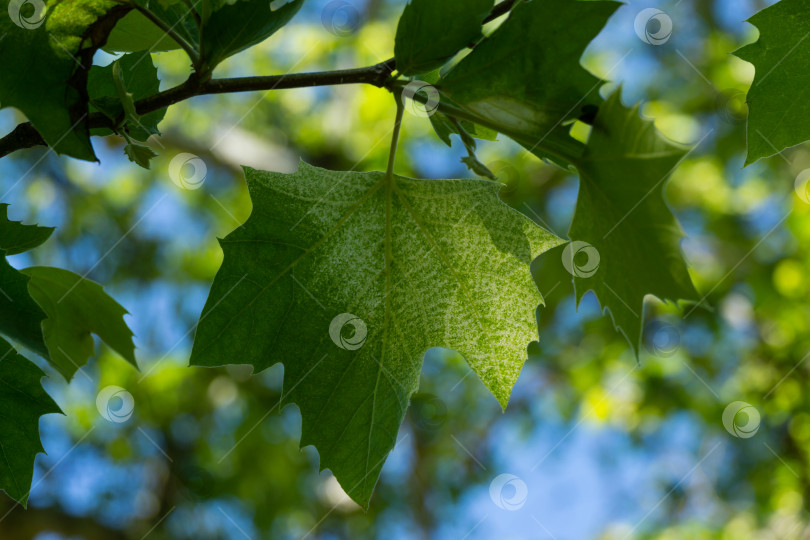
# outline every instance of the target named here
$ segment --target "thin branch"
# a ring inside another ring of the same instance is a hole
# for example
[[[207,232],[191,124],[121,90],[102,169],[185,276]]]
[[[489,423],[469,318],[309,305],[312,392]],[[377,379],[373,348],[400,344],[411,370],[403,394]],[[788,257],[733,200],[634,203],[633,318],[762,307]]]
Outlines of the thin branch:
[[[196,96],[251,91],[265,91],[296,88],[351,84],[368,84],[378,87],[387,87],[395,67],[394,59],[386,61],[369,67],[331,71],[268,76],[216,79],[201,81],[194,75],[182,84],[136,102],[136,111],[141,115],[162,109]],[[8,134],[0,139],[0,158],[20,149],[48,145],[30,122],[26,122],[18,125]],[[89,116],[88,128],[107,127],[111,121],[101,113],[94,113]]]

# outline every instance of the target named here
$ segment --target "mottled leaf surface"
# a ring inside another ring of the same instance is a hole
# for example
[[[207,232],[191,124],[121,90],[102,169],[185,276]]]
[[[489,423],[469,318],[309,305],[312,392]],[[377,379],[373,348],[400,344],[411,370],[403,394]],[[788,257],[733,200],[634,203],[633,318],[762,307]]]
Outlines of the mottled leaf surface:
[[[221,241],[225,256],[202,314],[190,363],[205,366],[250,363],[259,371],[281,361],[284,365],[284,400],[298,405],[303,419],[301,445],[316,445],[323,468],[330,468],[348,494],[366,507],[384,461],[393,447],[411,395],[417,388],[424,354],[433,346],[458,350],[502,406],[506,405],[526,357],[526,346],[538,337],[534,311],[542,299],[529,273],[529,262],[561,241],[497,199],[500,184],[485,180],[418,180],[397,176],[387,183],[382,173],[334,172],[302,164],[293,175],[245,170],[254,210],[246,223]]]

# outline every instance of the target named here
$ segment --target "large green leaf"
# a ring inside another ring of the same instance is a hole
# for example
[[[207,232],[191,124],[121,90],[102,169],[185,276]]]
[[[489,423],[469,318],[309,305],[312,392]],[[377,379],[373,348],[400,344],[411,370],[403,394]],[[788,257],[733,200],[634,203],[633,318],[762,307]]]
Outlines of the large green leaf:
[[[233,3],[223,3],[206,21],[203,28],[202,55],[206,65],[203,69],[212,69],[224,59],[263,41],[287,24],[303,5],[304,0],[239,0]]]
[[[759,12],[748,20],[759,29],[760,37],[756,42],[745,46],[735,52],[738,57],[754,64],[757,72],[747,96],[749,115],[747,127],[747,140],[748,150],[746,165],[762,157],[774,155],[782,150],[810,139],[810,101],[806,95],[810,82],[810,41],[806,40],[810,32],[810,4],[805,0],[783,0]]]
[[[494,0],[411,0],[406,6],[399,20],[395,41],[395,54],[397,70],[407,76],[422,74],[438,68],[463,48],[481,36],[482,23],[493,6]]]
[[[581,152],[581,144],[568,135],[566,123],[575,119],[601,102],[598,90],[600,81],[581,66],[579,60],[587,46],[603,27],[620,3],[611,1],[544,0],[517,3],[504,23],[436,83],[437,87],[465,110],[485,120],[487,125],[513,138],[540,157],[549,157],[559,161],[569,161]]]
[[[600,107],[583,156],[575,162],[580,174],[580,187],[574,217],[569,234],[574,243],[568,253],[566,262],[572,269],[578,302],[589,289],[595,292],[602,306],[610,311],[615,325],[627,338],[635,351],[639,349],[642,325],[643,299],[648,293],[665,300],[697,299],[680,247],[682,233],[679,224],[664,200],[664,187],[670,174],[685,154],[685,150],[663,139],[656,131],[653,123],[638,116],[638,106],[628,109],[621,104],[620,91],[615,91]],[[595,253],[581,241],[595,248]]]
[[[32,298],[28,290],[29,277],[14,268],[7,262],[4,251],[0,250],[0,333],[48,359],[48,350],[44,342],[41,324],[47,315]]]
[[[103,42],[115,21],[130,9],[113,0],[51,0],[45,9],[30,13],[26,10],[37,4],[11,0],[8,17],[0,17],[0,64],[3,68],[3,74],[0,78],[0,107],[16,107],[24,113],[55,152],[87,160],[96,160],[89,138],[86,80],[94,52]]]
[[[94,353],[94,342],[91,334],[97,335],[111,348],[137,368],[132,340],[132,333],[122,318],[128,312],[105,292],[100,285],[64,269],[44,267],[31,267],[21,271],[31,278],[28,287],[31,295],[48,316],[42,324],[42,331],[50,356],[50,363],[68,380]]]
[[[35,365],[20,355],[4,340],[0,337],[0,419],[0,488],[16,501],[26,507],[31,485],[36,455],[44,450],[41,444],[39,434],[39,416],[50,413],[62,413],[59,408],[42,387],[40,380],[45,374]]]
[[[10,221],[7,214],[8,204],[0,203],[0,250],[4,250],[6,255],[12,255],[24,252],[36,247],[46,241],[50,236],[55,228],[52,227],[43,227],[35,225],[25,225],[20,222]]]
[[[506,405],[525,359],[527,345],[538,337],[534,311],[542,299],[530,276],[529,265],[536,255],[558,244],[560,240],[498,200],[499,183],[483,180],[418,180],[396,176],[387,183],[382,173],[332,172],[301,163],[293,175],[245,170],[254,210],[246,223],[221,241],[225,256],[204,309],[193,346],[191,364],[205,366],[250,363],[259,371],[281,361],[284,365],[285,402],[297,403],[303,418],[301,445],[316,445],[324,468],[330,468],[352,499],[366,507],[387,454],[392,449],[412,393],[417,389],[423,356],[431,346],[458,350],[502,406]]]

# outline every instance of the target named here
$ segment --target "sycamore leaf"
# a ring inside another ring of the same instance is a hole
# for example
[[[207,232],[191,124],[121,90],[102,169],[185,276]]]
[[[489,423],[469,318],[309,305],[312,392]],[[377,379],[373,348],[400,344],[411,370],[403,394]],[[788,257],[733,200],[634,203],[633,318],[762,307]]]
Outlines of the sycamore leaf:
[[[582,145],[570,136],[566,124],[601,102],[598,92],[600,81],[580,65],[579,60],[587,46],[604,26],[607,20],[620,4],[612,1],[545,0],[516,3],[506,21],[436,83],[438,89],[466,111],[485,120],[487,125],[511,137],[541,158],[551,158],[559,162],[569,162],[581,153]]]
[[[180,45],[140,12],[132,10],[115,25],[106,42],[103,49],[110,52],[130,52],[146,50],[157,52],[179,49]]]
[[[42,323],[42,329],[52,365],[68,380],[94,354],[94,342],[91,334],[97,335],[111,348],[137,368],[132,340],[132,333],[122,318],[128,312],[105,292],[100,285],[64,269],[44,267],[31,267],[21,271],[31,278],[27,287],[31,295],[48,316]]]
[[[321,468],[330,468],[348,494],[366,508],[386,456],[393,446],[411,396],[417,388],[424,354],[431,346],[457,349],[504,408],[526,357],[526,346],[538,337],[534,310],[543,300],[530,276],[529,262],[561,241],[497,199],[501,184],[485,180],[419,180],[396,176],[386,183],[383,173],[333,172],[301,163],[297,172],[289,175],[245,169],[254,210],[246,223],[221,241],[225,256],[202,314],[192,351],[191,364],[203,366],[250,363],[259,371],[280,362],[284,363],[284,403],[296,402],[303,419],[301,445],[315,445],[321,457]]]
[[[106,66],[93,66],[88,77],[88,88],[90,103],[113,121],[125,120],[123,128],[128,135],[137,140],[145,142],[151,134],[159,134],[158,125],[165,115],[166,108],[140,116],[135,110],[134,101],[156,94],[159,90],[158,73],[148,50],[123,55],[120,59]],[[113,132],[106,127],[93,130],[93,135],[108,135]]]
[[[395,41],[395,54],[397,70],[407,76],[425,73],[440,67],[460,50],[481,37],[482,23],[493,6],[494,0],[410,0],[399,19]]]
[[[756,74],[746,99],[749,111],[747,127],[747,150],[746,165],[760,158],[774,155],[782,150],[810,139],[810,102],[805,95],[810,82],[810,41],[806,40],[810,32],[810,4],[804,0],[782,0],[752,16],[748,21],[757,27],[760,33],[759,40],[738,50],[733,54],[755,66]]]
[[[679,224],[664,200],[664,187],[668,177],[685,154],[685,150],[667,141],[656,132],[653,123],[640,117],[637,106],[629,109],[622,106],[618,89],[600,107],[583,155],[575,164],[580,174],[580,187],[573,221],[569,233],[572,243],[565,261],[574,277],[577,301],[590,289],[595,292],[603,308],[609,310],[615,325],[626,337],[636,352],[640,345],[644,296],[650,294],[663,300],[698,299],[679,245],[682,235]]]
[[[4,340],[0,338],[0,419],[0,488],[21,505],[26,506],[33,476],[35,456],[44,450],[40,442],[39,429],[39,419],[41,415],[62,412],[43,388],[40,381],[45,374],[35,365],[20,355]]]
[[[6,255],[12,255],[22,253],[40,245],[48,239],[52,233],[54,229],[53,227],[43,227],[36,225],[25,225],[19,222],[9,220],[7,210],[9,204],[0,203],[0,250],[4,250]]]
[[[44,341],[41,324],[47,315],[32,298],[28,290],[29,277],[14,268],[7,262],[4,251],[0,249],[0,333],[48,359],[48,350]]]
[[[223,2],[203,24],[202,55],[208,69],[212,69],[224,59],[263,41],[287,24],[303,5],[304,0],[240,0],[234,3]]]
[[[130,143],[125,146],[124,151],[130,161],[135,163],[145,169],[150,169],[150,160],[158,155],[149,147],[132,143]]]
[[[96,160],[89,138],[86,83],[93,56],[118,18],[124,15],[129,8],[113,0],[52,0],[45,5],[41,3],[27,3],[21,0],[11,0],[9,4],[9,16],[0,17],[0,63],[3,67],[3,74],[0,78],[0,107],[16,107],[23,112],[55,152],[86,160]],[[36,8],[29,14],[30,7],[42,5],[43,9]]]

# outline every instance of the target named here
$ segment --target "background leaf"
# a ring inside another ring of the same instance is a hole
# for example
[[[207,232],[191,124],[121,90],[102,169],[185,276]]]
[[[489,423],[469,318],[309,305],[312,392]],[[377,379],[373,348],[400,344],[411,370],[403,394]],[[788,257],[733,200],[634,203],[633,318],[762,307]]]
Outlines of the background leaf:
[[[810,44],[806,39],[810,31],[810,4],[802,0],[783,0],[760,11],[747,20],[759,29],[759,40],[739,49],[733,54],[755,65],[756,74],[746,99],[748,106],[747,142],[748,150],[746,165],[764,157],[771,156],[786,148],[810,140],[810,104],[805,95],[810,79]]]
[[[93,66],[88,77],[88,90],[91,104],[111,119],[125,118],[124,128],[127,134],[139,141],[146,141],[151,134],[159,134],[158,124],[165,117],[166,108],[143,115],[132,114],[132,110],[126,112],[118,86],[122,85],[126,93],[130,95],[127,99],[131,108],[132,102],[156,94],[159,90],[158,73],[149,51],[141,51],[124,55],[118,60],[106,66]],[[93,130],[93,135],[108,135],[114,133],[106,127]],[[118,85],[113,70],[116,63],[119,67],[120,73]]]
[[[395,41],[395,54],[397,70],[405,75],[410,76],[428,72],[440,67],[460,50],[481,37],[482,23],[492,8],[494,0],[448,0],[444,1],[426,0],[411,0],[406,6],[399,20]]]
[[[36,225],[25,225],[20,222],[8,220],[8,204],[0,203],[0,250],[4,250],[6,255],[12,255],[22,253],[40,245],[46,241],[51,235],[54,230],[54,227],[43,227]]]
[[[0,488],[21,505],[26,506],[31,486],[36,455],[44,450],[40,442],[39,431],[39,417],[51,413],[61,413],[60,408],[43,389],[40,381],[45,375],[38,367],[20,355],[4,340],[0,337],[0,419]]]
[[[603,308],[609,310],[617,329],[625,335],[635,351],[639,351],[643,319],[643,300],[645,295],[654,295],[664,300],[699,299],[689,276],[680,246],[682,234],[679,224],[664,200],[664,188],[671,173],[687,151],[665,140],[656,131],[653,123],[639,117],[638,106],[629,109],[622,106],[618,89],[600,107],[583,156],[575,164],[580,174],[580,186],[574,217],[568,236],[576,242],[586,242],[598,250],[598,268],[593,270],[596,255],[575,247],[569,255],[578,303],[589,289],[595,292]]]
[[[601,82],[578,63],[585,49],[620,4],[611,1],[546,0],[541,2],[518,2],[512,9],[506,21],[438,81],[436,86],[464,109],[488,121],[488,125],[511,137],[540,157],[566,161],[582,151],[581,144],[568,135],[568,124],[589,107],[597,106],[602,101],[598,91]]]
[[[97,335],[111,348],[136,367],[132,334],[122,317],[128,312],[102,289],[100,285],[67,270],[47,267],[33,267],[22,270],[30,279],[28,286],[31,295],[48,316],[42,323],[42,329],[52,365],[68,380],[94,354],[94,343],[91,334]]]
[[[46,315],[30,295],[28,288],[29,277],[12,267],[7,261],[2,250],[0,250],[0,333],[48,359],[48,350],[45,344],[41,324]]]
[[[96,160],[89,138],[87,114],[86,76],[92,62],[92,56],[118,18],[124,15],[128,9],[114,0],[79,0],[68,2],[52,0],[45,11],[30,15],[23,10],[24,4],[16,1],[10,5],[9,16],[0,17],[0,63],[3,67],[3,75],[0,79],[0,107],[16,107],[23,112],[55,152],[86,160]]]
[[[304,0],[240,0],[232,4],[225,3],[214,12],[204,25],[202,47],[203,59],[211,70],[223,60],[228,57],[263,41],[287,24],[303,5]]]

